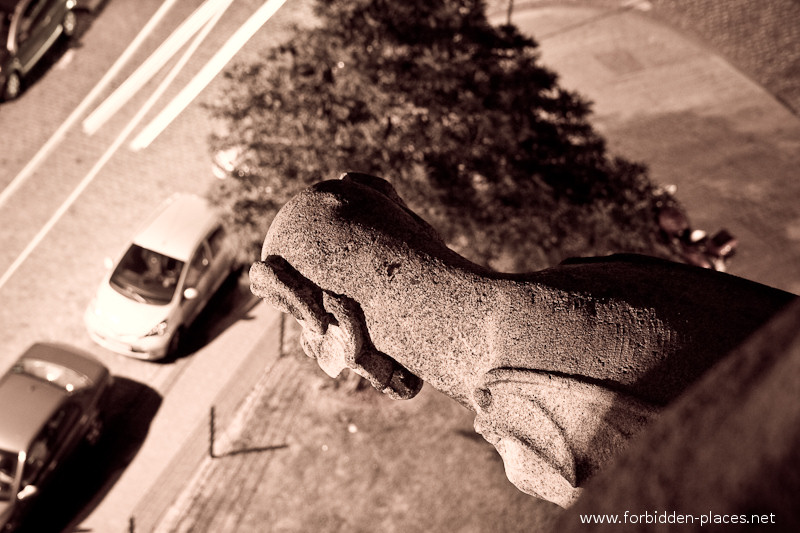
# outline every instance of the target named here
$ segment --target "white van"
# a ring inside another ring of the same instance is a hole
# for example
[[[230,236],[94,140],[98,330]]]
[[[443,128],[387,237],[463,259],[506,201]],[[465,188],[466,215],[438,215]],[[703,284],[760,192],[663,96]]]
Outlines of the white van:
[[[195,195],[179,193],[170,198],[145,227],[137,234],[116,263],[108,260],[109,270],[84,315],[85,323],[92,340],[115,352],[143,359],[159,359],[174,355],[179,351],[183,334],[227,277],[236,269],[235,254],[217,215],[206,199]]]

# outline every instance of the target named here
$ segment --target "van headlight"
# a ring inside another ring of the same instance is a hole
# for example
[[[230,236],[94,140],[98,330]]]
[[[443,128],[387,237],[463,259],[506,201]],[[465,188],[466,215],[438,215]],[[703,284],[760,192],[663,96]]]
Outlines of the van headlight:
[[[152,328],[144,337],[158,336],[162,336],[166,333],[167,329],[167,322],[168,321],[164,320]]]

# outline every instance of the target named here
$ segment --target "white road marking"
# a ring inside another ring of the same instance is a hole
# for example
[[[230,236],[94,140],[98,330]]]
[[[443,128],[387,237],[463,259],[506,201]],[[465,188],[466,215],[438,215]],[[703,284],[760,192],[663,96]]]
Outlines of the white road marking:
[[[226,10],[233,0],[207,0],[196,9],[136,70],[83,121],[82,125],[85,133],[92,136],[112,116],[162,68],[192,36],[218,12]]]
[[[254,34],[276,13],[286,0],[268,0],[246,21],[178,95],[134,138],[130,145],[131,150],[137,151],[149,146],[153,141],[213,79]]]
[[[0,279],[0,290],[3,287],[71,206],[94,179],[100,171],[124,142],[131,132],[136,128],[177,75],[223,14],[225,10],[219,10],[197,34],[192,42],[176,64],[151,95],[142,107],[95,164],[70,195],[61,205],[6,271]]]
[[[154,14],[148,22],[106,73],[68,117],[9,184],[0,194],[0,208],[7,201],[22,184],[35,170],[47,156],[50,152],[64,137],[66,133],[86,110],[94,100],[106,87],[128,61],[177,0],[166,0]]]

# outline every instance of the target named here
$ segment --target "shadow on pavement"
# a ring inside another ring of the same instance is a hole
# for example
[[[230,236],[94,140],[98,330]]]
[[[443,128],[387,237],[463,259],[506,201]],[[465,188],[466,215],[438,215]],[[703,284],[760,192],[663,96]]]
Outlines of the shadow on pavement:
[[[267,446],[246,448],[237,449],[221,454],[215,454],[214,456],[215,458],[224,457],[254,453],[273,451],[287,448],[290,446],[287,444],[282,444],[278,445]]]
[[[126,378],[116,377],[106,414],[104,432],[95,445],[85,444],[73,455],[31,504],[22,524],[16,531],[20,533],[34,533],[72,531],[101,502],[138,452],[149,430],[150,424],[161,404],[162,398],[156,391],[145,385]]]

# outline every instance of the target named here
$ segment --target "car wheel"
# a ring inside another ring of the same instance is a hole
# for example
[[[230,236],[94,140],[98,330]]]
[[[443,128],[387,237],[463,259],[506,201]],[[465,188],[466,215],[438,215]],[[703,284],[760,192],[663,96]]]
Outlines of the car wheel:
[[[77,24],[77,18],[74,11],[70,10],[66,12],[66,13],[62,22],[63,33],[67,38],[72,37],[75,31]]]
[[[18,96],[21,90],[22,82],[19,72],[13,71],[8,74],[3,90],[3,100],[13,100]]]

